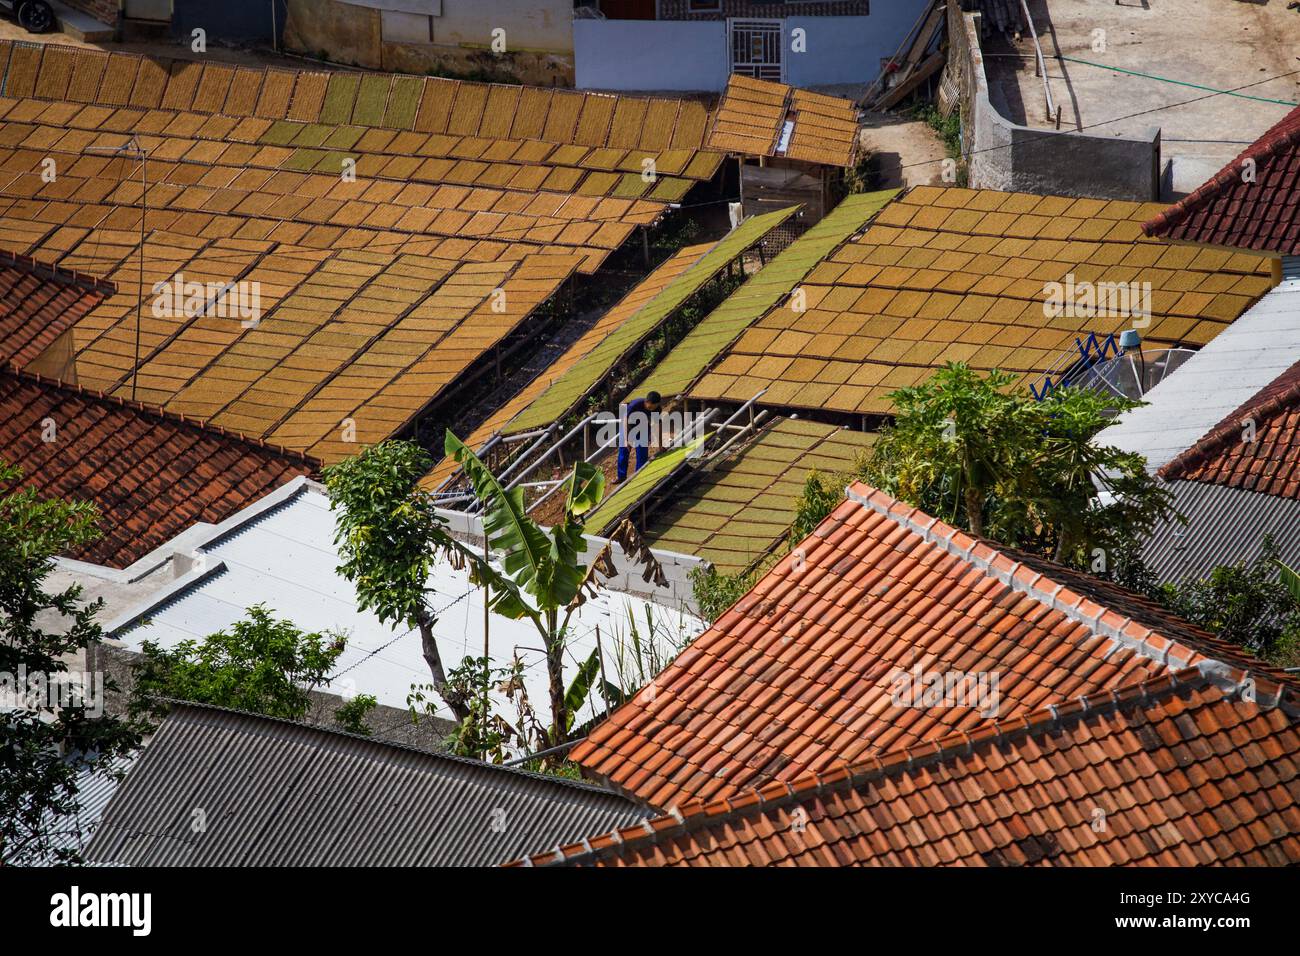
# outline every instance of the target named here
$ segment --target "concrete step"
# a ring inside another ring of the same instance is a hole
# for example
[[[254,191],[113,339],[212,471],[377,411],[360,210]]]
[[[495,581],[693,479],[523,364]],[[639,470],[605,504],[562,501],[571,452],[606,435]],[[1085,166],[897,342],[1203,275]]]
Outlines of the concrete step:
[[[158,21],[123,19],[122,24],[122,42],[140,42],[165,41],[171,39],[171,25],[169,21]]]
[[[114,28],[104,24],[88,14],[71,8],[58,0],[49,0],[61,32],[82,42],[95,43],[111,41],[114,36]]]

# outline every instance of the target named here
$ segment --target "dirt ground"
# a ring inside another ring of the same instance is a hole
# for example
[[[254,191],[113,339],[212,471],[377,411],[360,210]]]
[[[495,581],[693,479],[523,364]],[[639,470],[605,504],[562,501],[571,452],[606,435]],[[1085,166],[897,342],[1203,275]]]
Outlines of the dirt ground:
[[[860,140],[863,148],[872,154],[879,177],[877,181],[879,189],[941,183],[942,162],[946,155],[943,143],[929,125],[921,121],[891,113],[868,113],[864,114]]]

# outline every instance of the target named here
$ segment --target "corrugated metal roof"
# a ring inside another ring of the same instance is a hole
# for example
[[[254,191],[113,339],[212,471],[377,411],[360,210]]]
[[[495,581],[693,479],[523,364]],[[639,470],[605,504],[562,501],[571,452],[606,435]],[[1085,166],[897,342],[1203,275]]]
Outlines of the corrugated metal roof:
[[[104,815],[85,856],[94,864],[225,866],[490,866],[642,819],[646,812],[618,795],[590,785],[413,749],[286,721],[203,706],[177,704],[170,713]]]
[[[1123,414],[1115,424],[1100,433],[1096,441],[1145,455],[1149,471],[1154,472],[1193,444],[1300,358],[1300,282],[1287,282],[1277,286],[1144,397],[1148,404]]]
[[[87,844],[99,823],[105,810],[121,783],[120,775],[130,768],[134,759],[134,755],[112,759],[107,764],[83,770],[76,776],[77,808],[75,813],[64,815],[55,820],[52,815],[47,815],[52,834],[44,853],[6,857],[3,862],[9,865],[26,866],[47,866],[62,865],[57,855],[61,851],[81,851]]]
[[[1273,535],[1282,560],[1292,567],[1300,565],[1300,501],[1199,481],[1176,480],[1166,485],[1174,494],[1176,509],[1188,519],[1187,526],[1173,521],[1162,525],[1143,546],[1143,560],[1161,583],[1204,578],[1216,566],[1252,560],[1258,556],[1265,534]]]

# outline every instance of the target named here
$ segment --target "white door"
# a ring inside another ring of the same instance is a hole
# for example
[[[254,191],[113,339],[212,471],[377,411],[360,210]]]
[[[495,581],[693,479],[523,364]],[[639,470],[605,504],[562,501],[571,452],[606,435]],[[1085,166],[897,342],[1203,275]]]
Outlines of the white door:
[[[783,82],[785,75],[782,51],[783,21],[778,19],[730,19],[728,23],[731,63],[731,72],[765,80]]]

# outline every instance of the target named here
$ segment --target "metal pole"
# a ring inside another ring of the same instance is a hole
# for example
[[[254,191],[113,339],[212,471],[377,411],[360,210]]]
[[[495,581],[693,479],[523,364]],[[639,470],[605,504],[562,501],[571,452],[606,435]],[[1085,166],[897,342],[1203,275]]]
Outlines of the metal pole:
[[[610,709],[610,703],[607,690],[607,683],[603,658],[603,650],[599,624],[595,629],[601,680],[601,686],[602,696],[605,702],[605,711],[607,717]]]
[[[523,757],[504,762],[502,766],[518,766],[536,759],[554,754],[568,751],[588,738],[584,737],[578,739],[569,741],[563,744],[527,755]]]
[[[489,639],[490,617],[490,593],[486,573],[483,580],[484,598],[484,633],[483,637],[484,657],[483,704],[483,760],[487,761],[487,734],[489,706],[490,665],[491,661]],[[481,520],[481,530],[483,535],[484,557],[485,565],[490,559],[490,552],[488,534],[486,527],[486,514]]]
[[[132,140],[136,145],[141,163],[142,185],[140,234],[139,285],[137,296],[137,317],[135,335],[135,358],[132,377],[132,402],[136,401],[137,386],[140,361],[140,352],[144,271],[144,264],[147,208],[147,154],[139,144],[138,140],[133,135]]]

